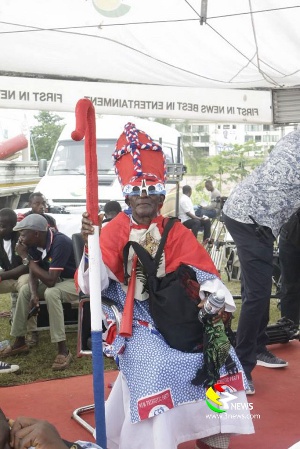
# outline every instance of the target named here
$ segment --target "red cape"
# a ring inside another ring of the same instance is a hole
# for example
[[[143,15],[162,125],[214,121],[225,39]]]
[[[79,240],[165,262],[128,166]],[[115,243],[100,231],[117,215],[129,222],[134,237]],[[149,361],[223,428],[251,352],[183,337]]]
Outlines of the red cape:
[[[210,256],[201,244],[195,238],[192,232],[185,227],[180,222],[176,222],[169,232],[164,249],[166,265],[166,273],[173,272],[180,264],[184,263],[213,274],[219,277],[219,274]],[[101,230],[100,243],[103,260],[104,262],[116,276],[120,282],[124,282],[123,252],[123,248],[128,241],[131,228],[131,221],[129,216],[121,212]],[[162,234],[164,225],[167,219],[160,215],[151,221],[151,223],[156,223],[161,234]],[[140,225],[135,226],[140,229],[144,228],[147,229],[148,226]]]

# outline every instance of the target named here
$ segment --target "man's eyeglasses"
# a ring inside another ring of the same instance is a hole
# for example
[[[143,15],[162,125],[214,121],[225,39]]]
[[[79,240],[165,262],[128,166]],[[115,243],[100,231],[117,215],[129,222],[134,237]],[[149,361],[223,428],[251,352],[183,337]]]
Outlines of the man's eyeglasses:
[[[149,195],[166,195],[166,192],[165,187],[162,183],[158,183],[154,185],[145,185],[141,187],[139,186],[133,186],[129,184],[126,185],[123,190],[123,195],[126,196],[141,196],[142,192],[145,191],[149,197]]]

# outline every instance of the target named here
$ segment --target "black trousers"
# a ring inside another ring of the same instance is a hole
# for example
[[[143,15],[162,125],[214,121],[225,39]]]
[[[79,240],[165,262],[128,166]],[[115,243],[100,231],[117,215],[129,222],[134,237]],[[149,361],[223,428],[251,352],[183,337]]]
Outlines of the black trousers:
[[[209,219],[196,219],[192,218],[183,222],[182,224],[189,229],[191,229],[196,238],[198,233],[203,227],[204,231],[203,236],[203,241],[209,238],[210,238],[211,230],[211,223]]]
[[[279,245],[279,258],[281,273],[280,303],[281,307],[281,316],[292,320],[295,324],[299,325],[300,305],[300,249],[295,246],[286,239],[286,234],[284,228],[283,228],[280,234]]]
[[[242,303],[237,332],[236,354],[239,358],[247,376],[250,377],[252,371],[256,364],[256,354],[262,351],[266,346],[268,338],[265,331],[268,324],[269,318],[270,298],[272,286],[273,258],[273,251],[274,237],[270,229],[266,228],[267,236],[258,236],[255,224],[246,224],[238,222],[224,215],[225,224],[236,245],[241,269],[241,287]]]

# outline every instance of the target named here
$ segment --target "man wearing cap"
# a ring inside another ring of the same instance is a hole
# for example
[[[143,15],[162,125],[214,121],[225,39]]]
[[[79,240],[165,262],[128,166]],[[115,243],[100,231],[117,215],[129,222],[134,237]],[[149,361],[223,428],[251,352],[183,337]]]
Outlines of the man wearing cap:
[[[247,419],[237,419],[242,408],[244,417],[247,404],[243,383],[247,381],[244,374],[240,373],[241,385],[236,393],[240,407],[235,409],[235,418],[222,420],[216,415],[215,419],[206,419],[209,411],[205,401],[206,390],[203,385],[194,386],[191,382],[199,367],[203,367],[203,352],[188,353],[171,348],[155,326],[150,310],[143,266],[138,262],[134,292],[132,336],[128,337],[117,335],[110,345],[110,352],[118,363],[120,372],[106,403],[106,421],[107,447],[116,449],[129,447],[133,449],[175,449],[181,443],[195,439],[198,449],[216,448],[228,448],[230,433],[253,433],[253,428],[250,414],[246,411]],[[135,241],[147,249],[152,256],[156,254],[164,227],[167,221],[160,213],[165,197],[165,161],[162,148],[143,132],[135,128],[134,124],[128,123],[117,142],[114,155],[116,172],[119,177],[125,199],[132,212],[128,215],[122,211],[101,230],[100,243],[103,262],[101,269],[101,284],[106,296],[116,302],[119,310],[123,312],[126,301],[131,298],[126,296],[127,288],[124,283],[123,249],[128,241]],[[216,291],[219,287],[225,291],[227,311],[233,311],[235,307],[232,296],[221,281],[210,257],[191,232],[178,221],[173,226],[168,235],[160,261],[157,274],[160,278],[172,272],[182,264],[188,264],[194,271],[202,291]],[[84,293],[89,293],[88,280],[88,259],[86,254],[79,267],[78,282]],[[82,234],[84,239],[94,231],[87,212],[82,218]],[[129,252],[127,271],[131,272],[134,255],[132,248]],[[237,366],[242,369],[232,347],[230,353]],[[220,371],[225,374],[227,370],[223,366]]]
[[[11,320],[13,321],[17,298],[17,294],[21,287],[28,282],[28,268],[22,264],[22,259],[16,254],[15,247],[19,237],[18,232],[14,231],[13,230],[17,222],[17,215],[11,208],[4,208],[0,210],[0,268],[0,294],[11,293]]]
[[[75,288],[74,275],[76,268],[71,238],[48,227],[48,221],[40,214],[30,214],[14,227],[14,231],[19,231],[20,235],[16,250],[21,257],[24,265],[29,267],[29,283],[21,288],[18,298],[15,315],[11,331],[11,335],[16,338],[13,344],[0,352],[1,358],[21,353],[27,353],[29,349],[25,342],[25,335],[29,311],[34,310],[33,313],[38,313],[39,299],[44,298],[47,305],[49,317],[51,342],[58,344],[58,354],[52,366],[52,370],[64,370],[70,363],[73,357],[67,347],[62,302],[69,302],[73,303],[78,302],[78,295]]]

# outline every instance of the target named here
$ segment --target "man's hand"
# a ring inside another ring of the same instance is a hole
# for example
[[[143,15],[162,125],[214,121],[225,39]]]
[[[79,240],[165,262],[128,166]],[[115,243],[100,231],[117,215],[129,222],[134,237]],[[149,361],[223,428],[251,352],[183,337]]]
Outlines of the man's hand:
[[[15,449],[26,449],[32,446],[41,449],[67,449],[67,447],[61,438],[58,432],[54,426],[48,422],[31,418],[19,417],[14,423],[11,430],[10,444]]]
[[[0,408],[0,449],[10,449],[9,445],[10,431],[9,425],[5,416],[2,410]]]
[[[92,221],[89,219],[89,215],[88,212],[84,212],[82,215],[82,221],[81,234],[86,245],[88,241],[88,235],[93,235],[94,233],[94,229]],[[99,220],[99,232],[100,232],[104,215],[103,214],[99,214],[98,218]]]
[[[218,312],[218,313],[212,316],[212,324],[215,324],[222,320],[223,320],[223,314],[225,310],[225,304]],[[205,303],[207,302],[207,298],[201,300],[199,304],[198,303],[198,308],[201,309],[203,308]]]
[[[18,240],[17,245],[16,243],[15,249],[18,255],[22,258],[26,258],[28,255],[28,250],[27,246],[20,242],[20,240]]]
[[[30,310],[35,307],[39,308],[39,297],[36,295],[32,295],[30,301],[29,306],[29,310]]]

